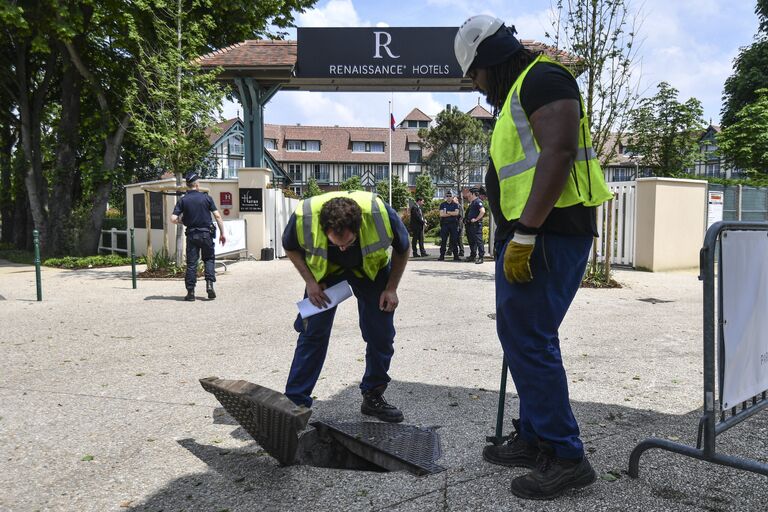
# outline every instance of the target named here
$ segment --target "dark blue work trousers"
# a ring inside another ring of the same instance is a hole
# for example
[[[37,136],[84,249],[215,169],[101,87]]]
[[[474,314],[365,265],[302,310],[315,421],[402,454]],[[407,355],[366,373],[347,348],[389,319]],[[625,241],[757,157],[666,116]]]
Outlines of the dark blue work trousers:
[[[197,279],[197,265],[201,255],[204,263],[204,270],[205,280],[215,282],[215,249],[211,234],[209,229],[193,228],[195,229],[188,229],[186,235],[186,265],[185,284],[187,290],[194,290]]]
[[[479,221],[474,223],[468,223],[466,226],[466,231],[470,252],[470,256],[473,258],[478,257],[483,258],[485,253],[484,251],[482,229],[482,222]]]
[[[451,251],[456,259],[459,255],[458,241],[459,237],[458,224],[457,220],[450,222],[444,222],[441,226],[440,235],[441,239],[440,246],[440,256],[444,258],[446,251],[446,243],[450,242],[450,253]]]
[[[388,372],[394,351],[394,313],[382,312],[379,307],[380,296],[386,286],[389,276],[389,267],[379,272],[375,281],[371,281],[367,277],[359,278],[350,272],[340,275],[327,278],[322,281],[330,286],[346,279],[349,283],[357,300],[360,327],[363,340],[366,342],[366,365],[360,388],[363,393],[374,388],[385,389],[390,379]],[[293,360],[286,385],[285,395],[296,404],[311,407],[312,403],[311,394],[321,372],[327,353],[336,307],[310,317],[305,320],[298,316],[293,326],[299,334]]]
[[[505,279],[503,268],[503,251],[509,240],[498,241],[496,247],[497,255],[495,272],[496,292],[497,332],[520,400],[520,435],[529,442],[544,441],[553,447],[556,457],[578,459],[584,454],[579,428],[570,405],[567,380],[561,356],[558,329],[578,289],[583,276],[592,241],[592,236],[564,236],[546,233],[539,235],[530,261],[533,279],[530,283],[512,284]]]

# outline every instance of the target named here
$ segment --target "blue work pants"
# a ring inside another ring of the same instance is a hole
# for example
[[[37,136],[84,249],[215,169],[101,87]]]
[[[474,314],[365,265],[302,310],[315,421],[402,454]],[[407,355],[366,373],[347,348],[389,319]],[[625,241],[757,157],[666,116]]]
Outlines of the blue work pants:
[[[584,272],[593,238],[589,236],[566,236],[546,233],[538,235],[530,263],[533,276],[531,283],[508,283],[503,272],[503,252],[508,240],[498,241],[496,247],[497,255],[495,272],[496,292],[497,332],[519,397],[520,407],[520,436],[530,442],[543,441],[553,447],[556,457],[578,459],[584,454],[579,428],[570,405],[567,380],[561,356],[558,329],[580,285]]]
[[[202,255],[204,266],[205,281],[215,282],[215,247],[209,229],[193,228],[186,231],[186,264],[185,285],[187,290],[194,290],[197,279],[197,267],[198,261]]]

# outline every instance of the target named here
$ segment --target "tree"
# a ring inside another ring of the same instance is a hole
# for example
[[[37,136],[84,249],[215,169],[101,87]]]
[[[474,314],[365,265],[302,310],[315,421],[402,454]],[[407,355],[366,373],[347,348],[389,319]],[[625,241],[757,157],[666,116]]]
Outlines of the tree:
[[[392,175],[392,206],[396,211],[405,208],[408,204],[408,200],[410,197],[410,192],[406,183],[400,181],[398,176]],[[381,180],[376,185],[376,191],[385,203],[388,203],[389,197],[389,182]]]
[[[310,177],[307,183],[307,186],[304,192],[303,197],[304,199],[319,195],[323,193],[323,192],[318,185],[314,177]]]
[[[433,153],[427,161],[427,168],[430,174],[436,178],[438,182],[451,182],[457,190],[468,184],[470,175],[484,168],[487,162],[487,150],[489,139],[488,133],[484,131],[481,122],[460,111],[454,106],[439,113],[436,118],[436,125],[430,129],[423,128],[419,130],[419,136],[422,140],[423,146]]]
[[[737,122],[737,115],[744,107],[757,99],[757,89],[764,87],[768,82],[768,0],[758,0],[755,11],[759,20],[759,30],[754,43],[741,49],[734,63],[734,72],[725,82],[723,94],[723,105],[721,113],[721,123],[726,127]]]
[[[415,189],[413,193],[414,200],[424,199],[425,201],[429,201],[435,196],[435,188],[432,177],[429,173],[421,173],[416,178],[415,185]]]
[[[628,149],[639,157],[644,165],[653,169],[656,176],[671,176],[686,172],[695,162],[698,152],[697,140],[704,122],[702,118],[703,110],[699,100],[692,98],[681,104],[677,99],[678,91],[666,82],[661,82],[658,86],[658,91],[655,96],[641,100],[637,109],[632,111]]]
[[[768,88],[761,88],[756,91],[757,97],[756,101],[743,107],[736,115],[733,123],[723,129],[717,138],[719,149],[726,158],[728,162],[733,164],[738,168],[754,173],[768,174]]]
[[[360,177],[358,176],[352,176],[340,184],[340,189],[346,191],[354,191],[363,190]]]
[[[638,14],[631,13],[624,0],[558,0],[556,14],[552,23],[554,34],[546,34],[556,47],[561,47],[580,60],[579,68],[583,66],[584,71],[578,78],[584,101],[584,105],[592,133],[592,145],[600,159],[602,165],[608,164],[618,153],[618,145],[629,126],[630,114],[637,101],[639,78],[632,75],[639,48],[635,40],[638,27]]]

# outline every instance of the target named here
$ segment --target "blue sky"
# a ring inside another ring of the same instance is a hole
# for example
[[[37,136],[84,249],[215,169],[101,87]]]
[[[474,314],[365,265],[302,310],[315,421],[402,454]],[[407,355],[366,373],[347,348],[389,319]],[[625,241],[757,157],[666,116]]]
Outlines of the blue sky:
[[[752,42],[757,26],[753,0],[626,0],[631,10],[639,13],[638,39],[641,44],[634,76],[638,77],[640,90],[646,95],[654,95],[658,81],[666,81],[680,91],[679,100],[684,101],[691,97],[697,98],[703,103],[705,120],[718,124],[724,80],[732,73],[732,63],[740,48]],[[457,26],[473,14],[492,14],[517,27],[519,38],[548,42],[544,33],[552,31],[550,22],[553,0],[319,0],[314,8],[296,17],[298,27],[441,26]],[[393,99],[394,116],[398,123],[415,106],[433,117],[449,103],[468,111],[480,101],[487,107],[479,93],[355,93],[303,92],[279,92],[265,108],[265,122],[276,124],[362,126],[387,126],[389,100]],[[234,117],[240,107],[237,103],[224,105],[224,118]],[[294,30],[288,38],[296,39]]]

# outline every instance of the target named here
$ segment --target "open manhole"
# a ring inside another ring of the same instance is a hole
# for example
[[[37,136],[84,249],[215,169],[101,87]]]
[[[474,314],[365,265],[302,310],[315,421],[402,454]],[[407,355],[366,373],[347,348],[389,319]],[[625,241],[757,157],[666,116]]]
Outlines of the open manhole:
[[[339,423],[333,422],[315,422],[305,431],[312,410],[297,406],[281,393],[246,381],[227,380],[212,377],[199,380],[205,390],[214,394],[224,408],[266,451],[283,465],[302,464],[330,468],[387,472],[405,470],[417,475],[438,473],[446,469],[435,462],[442,456],[439,437],[434,428],[425,428],[409,425],[374,422]]]

